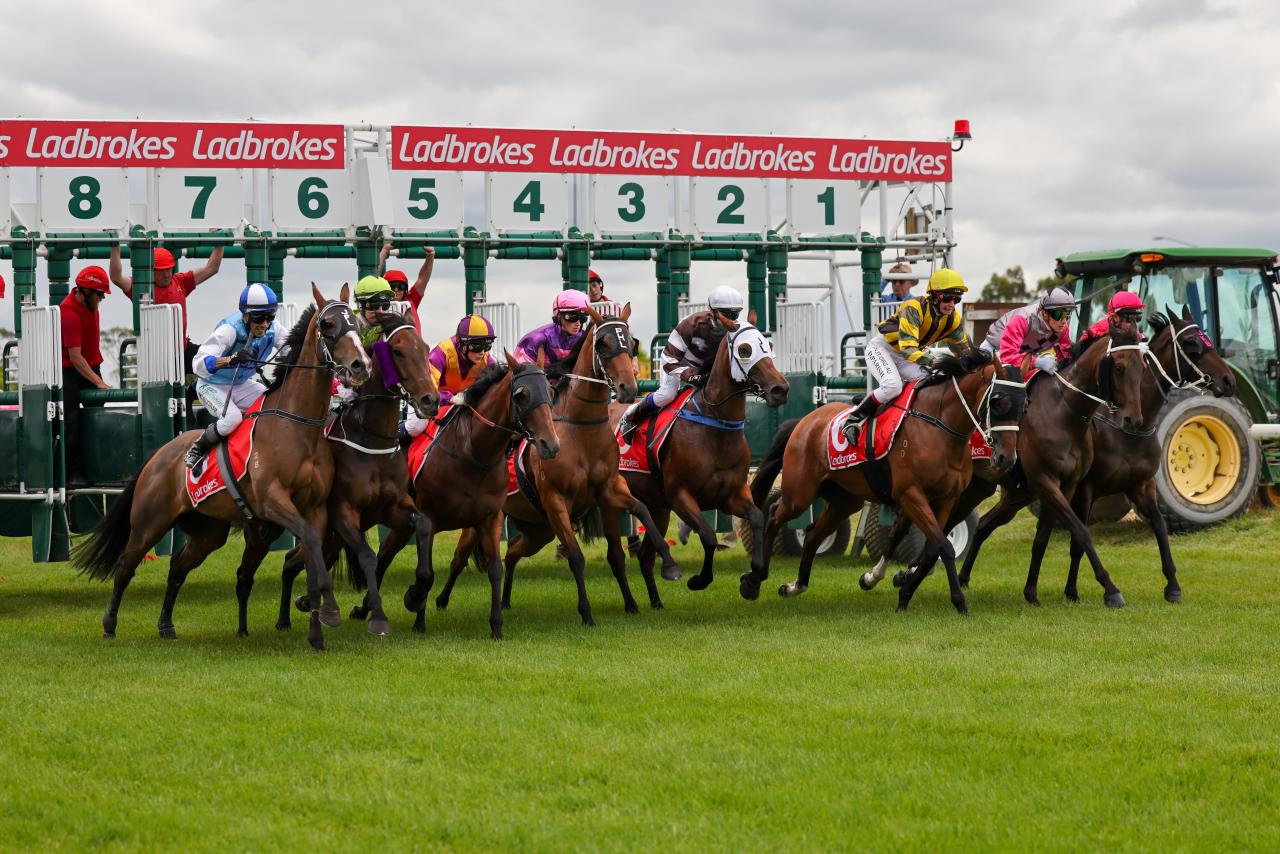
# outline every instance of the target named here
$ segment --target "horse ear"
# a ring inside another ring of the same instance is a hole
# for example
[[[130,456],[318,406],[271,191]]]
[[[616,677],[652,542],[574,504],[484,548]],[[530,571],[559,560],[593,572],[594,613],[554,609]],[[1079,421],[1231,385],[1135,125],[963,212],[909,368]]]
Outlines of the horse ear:
[[[327,301],[320,292],[315,282],[313,280],[311,284],[313,294],[313,298],[318,308],[322,308],[326,305]],[[345,290],[344,291],[343,301],[346,301]]]
[[[752,326],[757,326],[758,313],[756,308],[752,308],[748,310],[747,323]]]
[[[624,321],[628,321],[631,314],[631,303],[628,301],[624,306],[620,315],[620,318]]]
[[[1189,306],[1185,305],[1182,308],[1182,313],[1181,315],[1183,320],[1188,323],[1193,323],[1193,319],[1190,311]]]
[[[1158,332],[1170,324],[1168,317],[1163,312],[1155,311],[1148,318],[1148,323],[1152,328]]]
[[[342,302],[346,303],[350,301],[350,290],[349,283],[345,282],[344,283],[340,293],[340,298]]]
[[[510,353],[504,347],[504,356],[508,366],[512,372],[516,371],[518,367],[518,363]]]

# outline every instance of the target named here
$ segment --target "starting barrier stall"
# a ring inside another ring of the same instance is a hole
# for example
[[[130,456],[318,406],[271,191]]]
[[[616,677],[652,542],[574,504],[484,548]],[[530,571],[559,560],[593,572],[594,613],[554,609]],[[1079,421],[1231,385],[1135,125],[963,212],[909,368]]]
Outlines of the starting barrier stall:
[[[657,302],[657,348],[684,314],[702,307],[689,300],[693,262],[724,261],[745,264],[747,304],[763,332],[773,335],[778,359],[792,385],[791,400],[777,411],[752,402],[747,419],[752,453],[762,454],[779,422],[808,412],[830,389],[856,391],[866,384],[859,371],[833,352],[841,333],[863,331],[878,297],[886,258],[933,266],[948,262],[953,248],[952,139],[967,140],[967,125],[948,138],[917,141],[653,132],[230,122],[115,122],[0,119],[0,258],[12,261],[18,347],[6,346],[0,416],[0,500],[34,507],[25,526],[6,513],[5,534],[38,531],[35,560],[65,558],[65,533],[90,523],[150,452],[186,426],[180,322],[173,307],[152,305],[153,253],[162,246],[184,261],[207,258],[216,248],[245,262],[247,282],[264,281],[283,298],[285,263],[290,258],[354,260],[357,277],[374,273],[385,241],[399,260],[422,259],[431,248],[438,262],[462,261],[467,311],[482,311],[494,322],[501,347],[513,348],[521,333],[519,305],[489,298],[485,274],[490,260],[559,261],[558,286],[586,291],[591,262],[632,261],[652,264]],[[116,246],[131,268],[138,368],[135,387],[88,391],[84,444],[105,442],[114,453],[80,461],[91,485],[68,490],[62,456],[60,365],[55,307],[70,290],[71,262],[107,258]],[[814,285],[788,280],[791,261],[824,263],[828,281]],[[37,294],[36,267],[44,258],[50,284],[44,300]],[[849,270],[860,272],[861,292],[845,283]],[[787,297],[809,287],[822,291],[791,303]],[[10,390],[14,352],[20,381]],[[35,199],[16,198],[29,186],[35,187]]]

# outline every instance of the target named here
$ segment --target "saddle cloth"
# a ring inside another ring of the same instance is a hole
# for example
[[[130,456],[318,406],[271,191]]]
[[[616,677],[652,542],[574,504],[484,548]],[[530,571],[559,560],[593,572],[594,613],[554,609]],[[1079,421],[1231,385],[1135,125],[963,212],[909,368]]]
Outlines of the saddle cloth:
[[[693,386],[684,389],[668,404],[656,413],[644,419],[632,433],[632,441],[627,443],[619,430],[614,429],[619,447],[619,470],[652,474],[662,447],[668,437],[682,407],[696,391]]]
[[[408,464],[411,481],[416,481],[417,477],[425,463],[429,449],[454,408],[452,404],[444,404],[439,408],[437,415],[429,420],[423,433],[415,437],[411,441],[408,452]]]
[[[851,444],[843,429],[848,418],[856,407],[848,407],[836,413],[829,422],[827,428],[828,448],[828,468],[833,471],[847,469],[865,462],[869,459],[879,459],[887,454],[913,400],[917,382],[910,382],[888,408],[866,421],[861,429],[858,443]],[[868,458],[865,439],[867,430],[873,431],[873,455]]]
[[[265,395],[258,398],[244,414],[244,419],[231,436],[224,439],[232,465],[234,480],[238,482],[245,476],[249,456],[252,452],[253,434],[258,419],[251,417],[260,410],[265,399]],[[185,485],[190,499],[195,507],[213,495],[226,489],[226,483],[215,452],[212,448],[206,455],[201,473],[196,478],[188,468]]]

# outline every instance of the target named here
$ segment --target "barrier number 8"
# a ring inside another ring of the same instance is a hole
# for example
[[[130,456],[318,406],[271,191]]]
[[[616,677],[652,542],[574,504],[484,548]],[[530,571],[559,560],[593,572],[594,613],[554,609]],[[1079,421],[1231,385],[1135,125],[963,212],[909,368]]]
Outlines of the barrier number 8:
[[[328,197],[319,190],[327,189],[328,185],[324,179],[314,176],[305,179],[299,184],[297,198],[299,211],[306,217],[310,219],[321,219],[328,213],[330,205]]]
[[[102,203],[100,196],[101,186],[99,180],[91,176],[77,176],[70,181],[69,186],[70,198],[68,204],[68,212],[77,219],[91,220],[99,216],[102,210]]]

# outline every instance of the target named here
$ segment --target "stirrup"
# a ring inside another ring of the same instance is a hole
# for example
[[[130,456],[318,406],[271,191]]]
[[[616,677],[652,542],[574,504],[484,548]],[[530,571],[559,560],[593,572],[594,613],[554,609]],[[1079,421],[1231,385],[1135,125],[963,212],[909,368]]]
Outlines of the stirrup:
[[[198,443],[194,443],[184,455],[184,462],[193,475],[198,476],[202,473],[204,461],[207,459],[207,451],[200,451],[198,447]]]
[[[850,417],[842,427],[842,431],[848,441],[852,444],[856,444],[863,426],[866,422],[866,417],[854,418]]]

